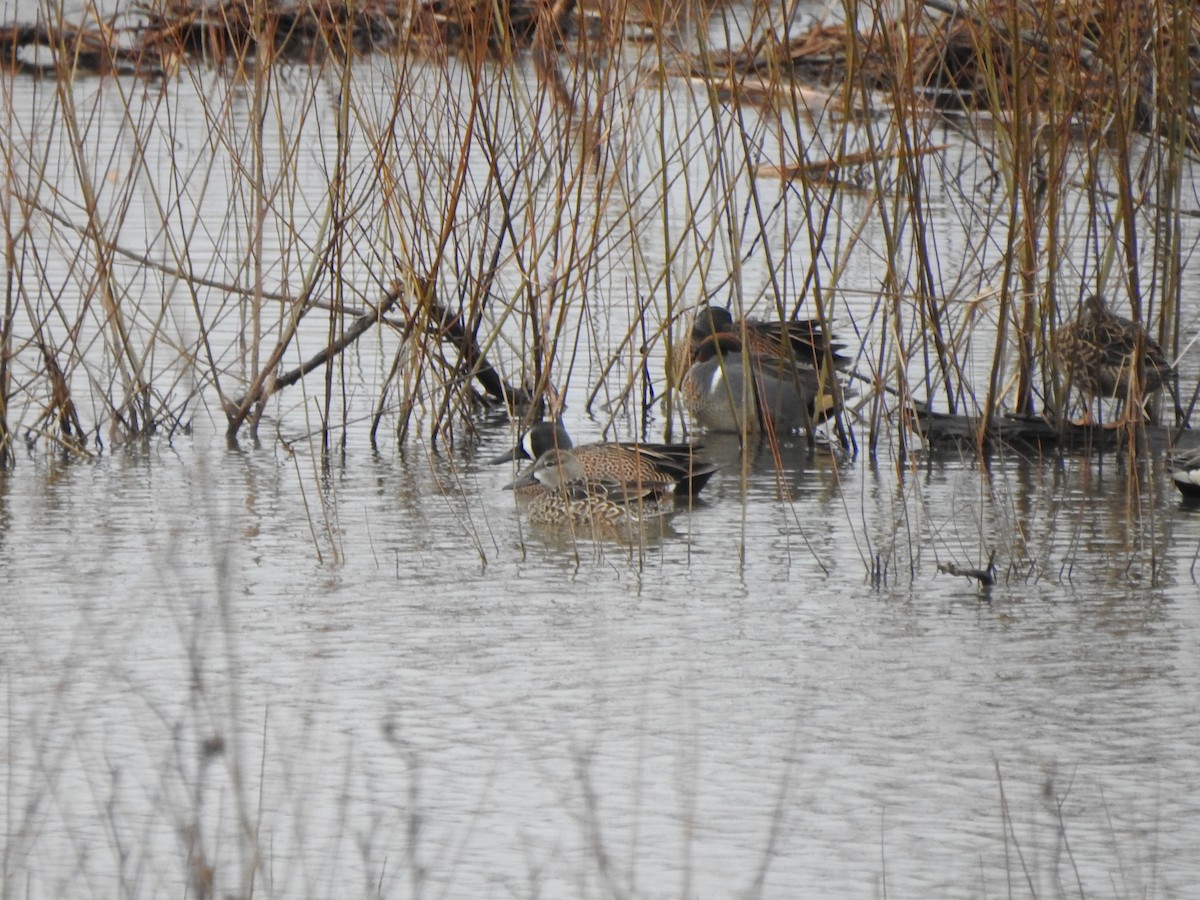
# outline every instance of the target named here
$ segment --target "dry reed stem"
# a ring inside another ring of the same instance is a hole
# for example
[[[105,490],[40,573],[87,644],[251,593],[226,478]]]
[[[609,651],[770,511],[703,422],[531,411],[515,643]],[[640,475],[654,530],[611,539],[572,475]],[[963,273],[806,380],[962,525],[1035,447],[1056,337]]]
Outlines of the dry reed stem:
[[[326,373],[320,405],[324,441],[348,426],[343,352],[385,318],[342,273],[355,265],[375,270],[379,297],[391,281],[417,286],[397,298],[402,342],[376,405],[376,429],[394,385],[403,384],[396,432],[406,434],[412,414],[426,408],[433,437],[471,416],[474,377],[489,396],[556,410],[583,377],[587,408],[604,407],[611,423],[635,406],[645,422],[665,391],[648,361],[661,345],[670,364],[674,321],[701,298],[784,319],[804,314],[857,339],[871,453],[894,424],[902,460],[911,423],[929,405],[979,416],[978,441],[985,445],[997,415],[1066,409],[1060,379],[1046,361],[1065,308],[1084,282],[1119,284],[1132,307],[1178,347],[1182,196],[1192,126],[1186,82],[1194,21],[1140,4],[1125,10],[1080,5],[1069,16],[1031,15],[1008,4],[942,20],[928,11],[894,22],[875,10],[869,31],[852,3],[843,29],[819,26],[793,41],[765,5],[752,8],[746,41],[716,8],[699,24],[701,35],[726,27],[724,48],[701,43],[688,64],[707,79],[681,133],[647,132],[637,113],[647,96],[661,105],[660,126],[680,111],[659,77],[683,59],[663,18],[648,69],[607,53],[629,11],[614,7],[600,31],[570,31],[564,3],[542,11],[533,35],[536,94],[491,59],[518,49],[500,21],[472,13],[459,56],[422,69],[396,56],[394,91],[382,101],[358,86],[355,22],[337,15],[321,27],[333,52],[316,55],[310,85],[336,84],[327,203],[304,219],[295,208],[303,135],[319,107],[303,103],[289,122],[278,93],[285,23],[277,19],[228,20],[247,36],[227,58],[226,91],[204,96],[209,142],[232,165],[233,201],[217,233],[248,235],[233,278],[214,277],[189,255],[183,199],[196,171],[173,170],[171,190],[153,196],[173,264],[122,248],[116,211],[130,207],[137,189],[132,177],[110,192],[81,151],[90,138],[73,95],[57,89],[82,190],[84,223],[76,226],[37,181],[14,186],[24,205],[86,239],[78,276],[99,305],[73,314],[61,377],[67,383],[90,349],[92,322],[102,322],[118,388],[106,401],[113,434],[144,436],[166,421],[175,429],[197,390],[212,383],[226,408],[230,437],[264,412],[263,400],[319,367]],[[989,129],[964,119],[961,130],[996,173],[1000,191],[973,211],[1003,255],[997,267],[983,239],[960,271],[946,269],[940,256],[944,229],[929,210],[955,180],[921,91],[928,86],[933,47],[949,33],[971,62],[973,100],[991,113]],[[137,301],[120,264],[141,258],[143,271],[174,272],[192,307],[198,335],[190,345],[164,334],[170,306]],[[432,71],[465,100],[438,120],[457,148],[450,154],[409,121],[420,96],[411,85]],[[881,303],[863,319],[842,303],[843,282],[872,248],[864,234],[882,234]],[[1174,72],[1174,93],[1156,95],[1155,132],[1174,136],[1158,153],[1132,154],[1133,137],[1146,123],[1141,72]],[[589,296],[625,265],[635,286],[619,329],[609,334]],[[843,84],[819,106],[790,89],[797,59],[821,57]],[[995,322],[985,386],[966,372],[974,322]],[[144,149],[154,128],[172,127],[163,106],[149,106],[145,115],[125,114],[138,143],[134,169],[148,169]],[[773,198],[759,149],[782,136],[789,181]],[[324,350],[301,352],[298,338],[313,310],[326,311]],[[195,385],[179,403],[180,372],[162,377],[162,353],[191,358]],[[243,339],[236,361],[211,336],[236,316]],[[509,385],[492,353],[509,349],[530,395]],[[1093,254],[1076,265],[1065,254],[1082,227],[1092,235]],[[1047,61],[1087,61],[1068,77],[1043,82]],[[662,231],[664,250],[647,254],[636,236],[649,225]],[[1081,226],[1064,199],[1080,185],[1089,204]],[[232,89],[247,90],[252,128],[244,131]],[[280,290],[271,283],[281,259],[300,284]],[[854,447],[854,421],[839,418],[833,429]],[[754,105],[763,79],[778,86],[767,106]],[[872,119],[882,85],[889,91],[888,117]],[[18,225],[9,222],[10,257],[19,265]],[[366,137],[368,160],[354,155],[350,132]],[[1111,76],[1105,105],[1096,104],[1096,78]],[[233,289],[217,304],[204,297],[217,284]],[[8,300],[6,341],[21,306]],[[749,286],[743,268],[750,262],[763,281]],[[191,69],[193,83],[207,88],[211,74]],[[1142,43],[1115,39],[1121,28],[1133,29]],[[9,151],[11,172],[30,165]],[[1081,38],[1076,22],[1100,22]],[[974,302],[995,295],[994,310]]]

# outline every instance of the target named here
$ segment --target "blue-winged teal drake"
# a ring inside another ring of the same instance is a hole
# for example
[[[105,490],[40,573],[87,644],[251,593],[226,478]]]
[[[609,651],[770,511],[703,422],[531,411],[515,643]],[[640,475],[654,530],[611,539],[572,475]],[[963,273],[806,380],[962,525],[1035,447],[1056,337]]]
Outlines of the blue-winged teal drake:
[[[600,529],[636,526],[665,516],[674,509],[668,497],[670,482],[627,482],[608,477],[590,477],[586,474],[583,459],[573,450],[551,449],[542,454],[531,469],[517,481],[529,480],[540,488],[532,497],[527,508],[528,519],[532,524],[555,525]]]
[[[624,442],[594,442],[575,447],[564,427],[559,422],[541,422],[529,429],[516,447],[492,461],[498,463],[521,459],[538,460],[551,449],[571,450],[587,479],[606,479],[621,483],[656,485],[679,494],[693,497],[698,494],[719,466],[699,454],[701,446],[686,443],[666,444]],[[539,482],[518,478],[512,489],[528,493],[540,490]]]
[[[1175,372],[1160,345],[1151,338],[1143,326],[1112,312],[1103,296],[1095,294],[1083,301],[1077,319],[1059,330],[1057,344],[1057,357],[1071,384],[1089,396],[1085,421],[1090,421],[1092,399],[1129,400],[1132,387],[1133,362],[1139,343],[1141,347],[1141,366],[1138,379],[1142,395],[1133,399],[1131,406],[1141,407],[1145,396],[1169,384]]]
[[[1185,451],[1177,451],[1168,456],[1167,462],[1172,480],[1184,498],[1193,501],[1200,501],[1200,448],[1192,448]]]
[[[676,374],[685,406],[695,423],[714,432],[765,432],[784,433],[806,429],[835,413],[840,406],[839,389],[831,369],[843,368],[848,361],[815,320],[787,322],[735,321],[726,309],[710,306],[698,310],[689,333],[676,350]]]

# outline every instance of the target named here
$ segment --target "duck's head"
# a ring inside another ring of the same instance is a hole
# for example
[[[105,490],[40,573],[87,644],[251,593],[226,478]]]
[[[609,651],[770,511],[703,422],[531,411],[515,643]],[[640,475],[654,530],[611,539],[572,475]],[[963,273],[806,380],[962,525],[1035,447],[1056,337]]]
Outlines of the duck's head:
[[[566,449],[553,448],[541,454],[533,465],[505,487],[506,489],[519,490],[536,486],[556,490],[569,482],[585,480],[586,474],[583,464],[575,453]]]
[[[1082,312],[1083,316],[1095,319],[1101,319],[1109,315],[1109,310],[1107,302],[1103,295],[1097,293],[1089,295],[1083,302],[1082,307]]]
[[[557,490],[567,483],[584,480],[586,476],[583,464],[574,452],[564,449],[551,449],[539,456],[529,475],[543,486],[552,490]]]
[[[697,343],[694,356],[694,363],[703,363],[715,357],[728,355],[732,357],[739,356],[743,346],[740,337],[733,333],[718,332],[707,337]]]
[[[718,334],[731,332],[733,328],[733,318],[729,311],[719,306],[709,305],[697,311],[692,325],[692,338],[694,342],[698,343]]]
[[[493,459],[491,464],[497,464],[519,460],[536,460],[551,449],[571,449],[573,445],[570,436],[561,422],[555,421],[538,422],[522,435],[521,439],[513,449]]]

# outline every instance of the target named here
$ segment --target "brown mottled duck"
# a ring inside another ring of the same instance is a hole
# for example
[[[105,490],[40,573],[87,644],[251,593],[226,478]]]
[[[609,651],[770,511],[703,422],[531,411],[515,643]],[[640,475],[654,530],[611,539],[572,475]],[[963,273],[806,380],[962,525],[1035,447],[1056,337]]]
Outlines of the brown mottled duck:
[[[1160,345],[1153,340],[1142,325],[1112,312],[1103,296],[1094,293],[1083,302],[1078,317],[1059,331],[1057,357],[1071,384],[1089,396],[1084,423],[1091,422],[1091,400],[1098,399],[1133,400],[1127,407],[1141,410],[1148,395],[1170,384],[1174,371]],[[1134,380],[1134,360],[1140,351],[1141,364]],[[1131,397],[1135,383],[1140,391],[1140,396]]]
[[[521,459],[538,460],[552,449],[569,450],[581,466],[585,477],[631,483],[666,485],[677,495],[697,496],[719,466],[699,453],[702,449],[699,444],[679,443],[668,444],[623,442],[596,442],[575,446],[563,425],[555,420],[532,425],[515,448],[492,461],[496,464]],[[512,488],[525,493],[539,492],[543,487],[537,479],[519,478]]]
[[[665,480],[655,483],[624,481],[608,477],[588,477],[580,457],[572,450],[552,449],[541,455],[531,470],[514,483],[514,488],[519,489],[525,479],[538,484],[541,489],[533,495],[526,510],[530,523],[549,526],[588,527],[596,530],[617,529],[640,525],[671,513],[675,509],[669,498],[669,484]]]

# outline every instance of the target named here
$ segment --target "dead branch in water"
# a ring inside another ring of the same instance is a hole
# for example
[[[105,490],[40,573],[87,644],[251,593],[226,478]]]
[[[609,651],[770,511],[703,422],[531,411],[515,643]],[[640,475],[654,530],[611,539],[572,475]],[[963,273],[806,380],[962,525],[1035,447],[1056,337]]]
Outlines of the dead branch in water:
[[[429,329],[445,343],[456,348],[459,356],[458,365],[461,370],[475,378],[490,399],[505,405],[512,413],[517,413],[533,401],[527,391],[513,387],[504,379],[486,358],[475,337],[466,327],[460,315],[451,312],[436,301],[431,301],[429,312]]]
[[[328,364],[389,315],[396,308],[404,293],[403,288],[395,288],[387,294],[375,308],[359,315],[338,339],[322,349],[300,365],[274,378],[265,377],[257,381],[251,390],[226,408],[229,419],[227,435],[232,440],[252,409],[283,389],[295,385],[306,375]],[[458,351],[457,361],[449,364],[458,372],[467,374],[476,379],[488,397],[517,414],[532,401],[528,393],[509,384],[486,358],[475,337],[465,326],[460,315],[452,313],[436,301],[430,301],[426,318],[428,332]],[[415,314],[406,321],[392,324],[407,337],[414,332],[418,323]]]
[[[884,151],[872,149],[855,153],[846,153],[839,157],[779,166],[761,166],[756,170],[760,176],[774,176],[786,180],[804,179],[815,182],[854,182],[861,179],[856,175],[877,163],[900,158],[900,151]],[[940,153],[948,149],[946,145],[913,148],[913,154],[918,156]]]
[[[961,567],[954,563],[942,563],[937,565],[938,571],[955,576],[961,576],[978,582],[980,588],[985,590],[996,584],[996,569],[995,565],[996,551],[993,550],[989,557],[988,565],[983,569]]]

